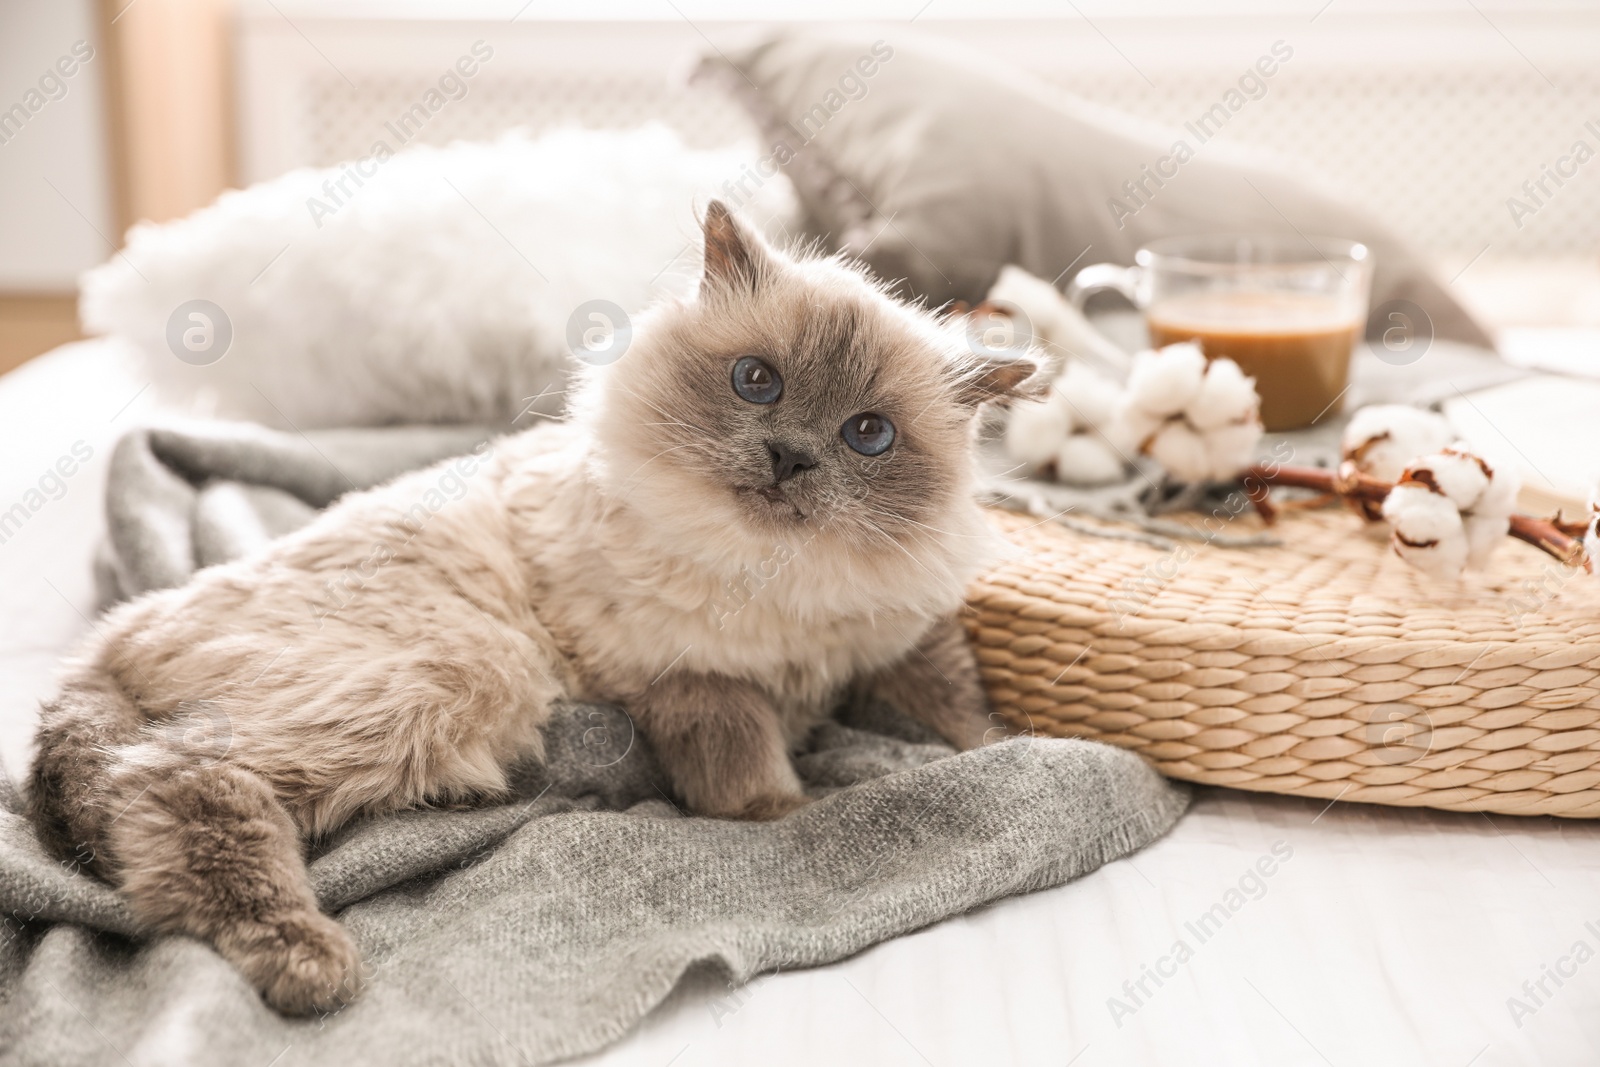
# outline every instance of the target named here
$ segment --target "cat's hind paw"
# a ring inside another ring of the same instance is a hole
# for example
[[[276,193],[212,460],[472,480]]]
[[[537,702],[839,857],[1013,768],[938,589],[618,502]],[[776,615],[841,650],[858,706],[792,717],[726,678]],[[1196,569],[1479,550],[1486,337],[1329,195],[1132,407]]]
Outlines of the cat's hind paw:
[[[277,921],[274,938],[252,945],[248,958],[237,961],[242,970],[252,980],[270,1006],[287,1015],[330,1014],[339,1011],[354,1000],[363,985],[362,961],[354,942],[337,922],[319,913],[308,913]]]

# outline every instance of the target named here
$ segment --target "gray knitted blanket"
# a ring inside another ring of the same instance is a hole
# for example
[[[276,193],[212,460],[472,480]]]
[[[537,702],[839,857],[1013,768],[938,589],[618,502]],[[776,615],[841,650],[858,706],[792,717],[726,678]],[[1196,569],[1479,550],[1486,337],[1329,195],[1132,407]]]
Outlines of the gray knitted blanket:
[[[352,932],[370,968],[363,998],[324,1019],[289,1020],[274,1014],[211,948],[191,939],[142,937],[113,890],[42,852],[3,777],[0,781],[0,1061],[9,1064],[541,1064],[595,1050],[625,1033],[692,969],[738,984],[761,972],[819,965],[1000,898],[1072,881],[1164,834],[1184,809],[1188,795],[1124,751],[1087,742],[1021,737],[958,755],[891,708],[875,708],[817,729],[795,763],[817,802],[776,823],[750,824],[686,817],[665,798],[648,749],[618,709],[571,705],[551,723],[546,764],[523,770],[514,802],[475,810],[418,811],[352,825],[315,847],[310,870],[321,903]],[[221,426],[133,432],[118,445],[108,492],[109,546],[99,572],[110,599],[181,581],[198,566],[231,557],[299,524],[343,492],[471,447],[475,431],[404,428],[305,435]]]

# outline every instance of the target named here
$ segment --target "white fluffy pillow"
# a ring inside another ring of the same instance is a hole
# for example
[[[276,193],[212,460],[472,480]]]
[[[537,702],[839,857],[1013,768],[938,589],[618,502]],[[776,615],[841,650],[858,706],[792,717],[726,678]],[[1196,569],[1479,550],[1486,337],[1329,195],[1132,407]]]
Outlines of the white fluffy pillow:
[[[569,318],[588,300],[609,300],[631,315],[660,295],[687,292],[698,275],[701,248],[696,214],[712,196],[725,196],[758,160],[753,146],[714,151],[689,150],[670,130],[657,126],[627,132],[561,130],[535,139],[512,133],[494,143],[411,149],[380,163],[368,161],[359,188],[351,166],[295,172],[223,197],[179,222],[134,226],[124,252],[83,275],[80,307],[86,331],[125,336],[143,352],[149,377],[170,401],[206,412],[301,428],[402,422],[509,422],[543,391],[536,410],[557,413],[573,359],[567,340]],[[221,359],[202,366],[204,355],[179,358],[169,340],[169,319],[181,339],[191,320],[179,307],[194,299],[213,301],[231,324],[232,341]],[[793,188],[777,175],[753,187],[741,213],[774,237],[786,232],[799,218]]]

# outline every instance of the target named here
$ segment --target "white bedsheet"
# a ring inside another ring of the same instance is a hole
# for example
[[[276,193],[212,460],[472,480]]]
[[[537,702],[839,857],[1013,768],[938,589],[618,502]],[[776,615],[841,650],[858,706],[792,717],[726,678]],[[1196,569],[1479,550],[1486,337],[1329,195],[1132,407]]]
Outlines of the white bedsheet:
[[[1600,1064],[1600,824],[1445,814],[1200,790],[1193,809],[1164,841],[1070,885],[1011,900],[880,946],[834,966],[769,977],[731,993],[707,978],[687,984],[627,1039],[586,1063],[685,1067],[718,1064],[1110,1065],[1156,1063],[1468,1066]],[[110,446],[120,432],[158,412],[124,353],[108,343],[88,342],[58,351],[0,379],[0,513],[29,499],[44,473],[81,440],[94,456],[0,544],[0,758],[15,779],[25,767],[37,701],[48,693],[55,659],[88,629],[93,597],[89,560],[100,533],[100,500]],[[1199,918],[1220,903],[1222,909],[1202,931]]]

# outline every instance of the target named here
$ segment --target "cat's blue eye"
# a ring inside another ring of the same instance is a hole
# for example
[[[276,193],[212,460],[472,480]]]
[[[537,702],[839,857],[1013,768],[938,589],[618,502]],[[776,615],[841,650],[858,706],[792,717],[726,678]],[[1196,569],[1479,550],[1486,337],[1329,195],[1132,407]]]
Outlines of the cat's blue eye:
[[[851,417],[841,428],[841,437],[852,450],[867,456],[877,456],[887,451],[894,441],[896,433],[894,425],[886,418],[875,413],[862,413]]]
[[[777,371],[763,360],[755,356],[744,356],[737,360],[732,369],[732,384],[735,391],[744,400],[758,404],[771,404],[778,400],[783,390],[783,382]]]

